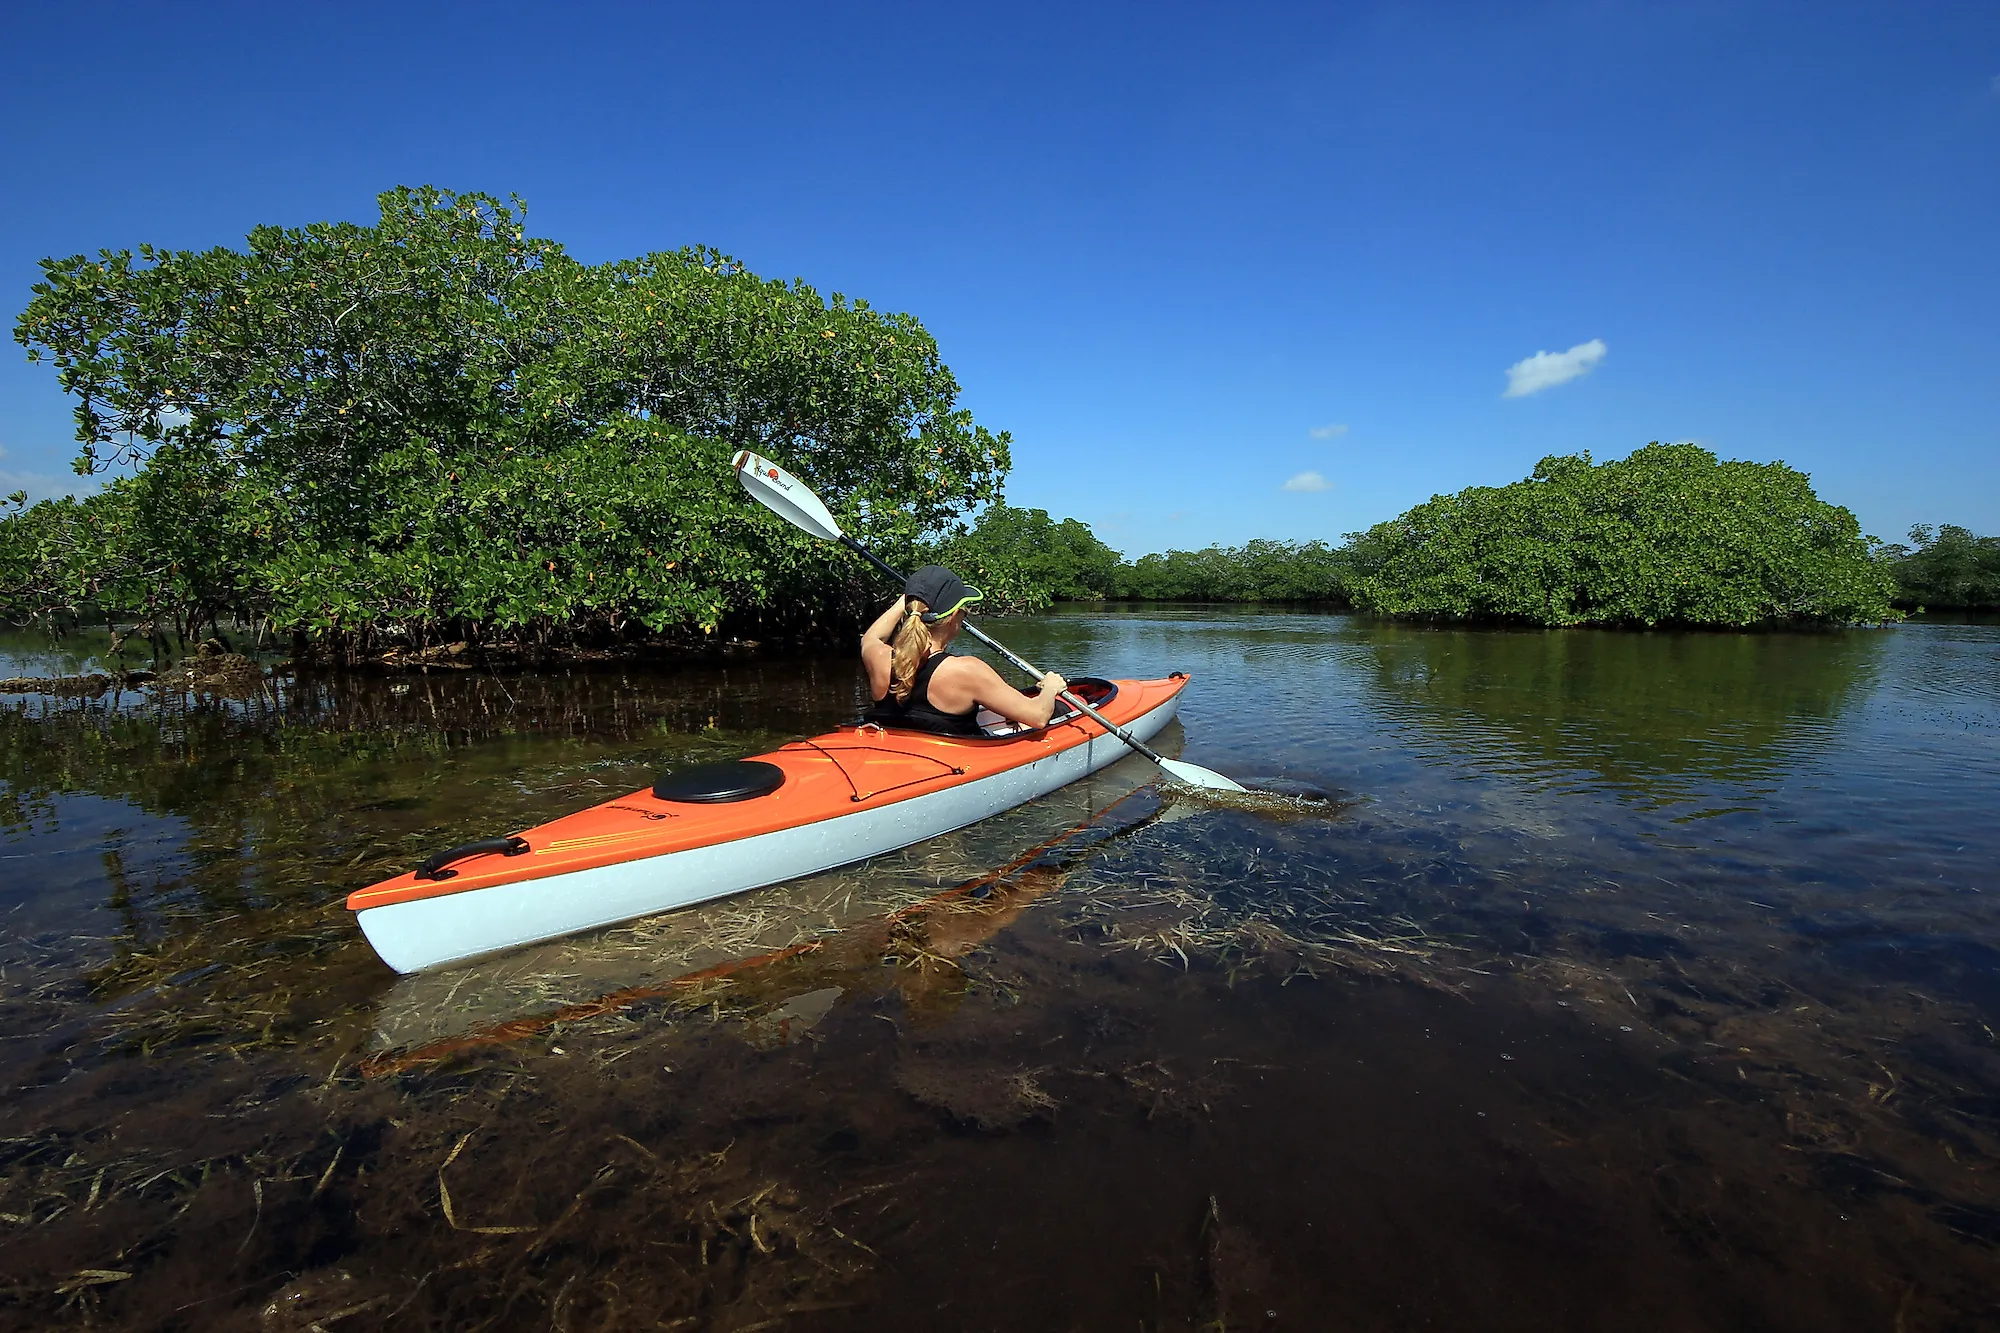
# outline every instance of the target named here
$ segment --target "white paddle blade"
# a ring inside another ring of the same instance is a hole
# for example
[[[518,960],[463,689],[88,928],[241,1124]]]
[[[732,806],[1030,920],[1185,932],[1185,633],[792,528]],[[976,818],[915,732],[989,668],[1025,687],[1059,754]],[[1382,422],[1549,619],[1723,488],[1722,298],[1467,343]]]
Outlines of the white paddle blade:
[[[765,458],[744,449],[735,455],[733,463],[739,482],[752,497],[795,526],[823,540],[839,540],[843,534],[839,525],[818,497],[798,479]]]
[[[1247,793],[1248,789],[1220,774],[1202,767],[1181,761],[1163,758],[1159,760],[1161,768],[1174,780],[1192,788]]]

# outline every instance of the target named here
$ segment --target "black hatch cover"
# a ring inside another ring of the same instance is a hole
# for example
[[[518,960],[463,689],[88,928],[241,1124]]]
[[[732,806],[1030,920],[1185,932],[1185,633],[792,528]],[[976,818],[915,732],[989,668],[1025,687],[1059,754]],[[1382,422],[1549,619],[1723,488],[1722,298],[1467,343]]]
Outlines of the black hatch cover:
[[[659,800],[698,803],[727,803],[755,798],[776,791],[785,781],[785,772],[776,765],[763,761],[746,760],[693,765],[669,771],[658,779],[652,790],[653,796]]]

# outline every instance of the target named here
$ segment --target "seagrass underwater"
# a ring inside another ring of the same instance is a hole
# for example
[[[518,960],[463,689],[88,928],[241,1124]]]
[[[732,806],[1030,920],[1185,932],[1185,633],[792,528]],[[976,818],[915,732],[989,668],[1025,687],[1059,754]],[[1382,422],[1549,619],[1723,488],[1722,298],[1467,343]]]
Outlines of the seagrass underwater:
[[[1191,671],[1180,722],[1159,745],[1255,783],[1332,798],[1280,811],[1179,804],[1138,759],[971,829],[804,881],[401,981],[359,939],[341,896],[454,843],[594,804],[670,766],[756,753],[853,717],[863,684],[851,659],[811,654],[368,676],[306,668],[227,691],[153,682],[0,698],[0,974],[9,1125],[0,1152],[0,1328],[621,1327],[1255,1326],[1596,1328],[1643,1308],[1668,1327],[1973,1327],[1990,1316],[2000,1001],[1984,816],[2000,789],[2000,626],[1915,620],[1887,630],[1733,634],[1429,627],[1302,611],[1130,606],[989,621],[1027,656],[1108,677]],[[101,663],[16,637],[3,642],[7,675],[85,677]]]

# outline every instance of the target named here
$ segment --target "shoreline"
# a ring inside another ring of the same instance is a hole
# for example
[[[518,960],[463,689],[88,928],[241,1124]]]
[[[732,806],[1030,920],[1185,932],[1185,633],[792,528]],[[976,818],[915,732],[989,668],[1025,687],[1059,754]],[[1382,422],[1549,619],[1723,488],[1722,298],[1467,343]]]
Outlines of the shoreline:
[[[664,666],[749,660],[774,661],[844,649],[849,635],[832,635],[811,639],[763,639],[731,636],[704,643],[665,637],[594,646],[481,644],[468,639],[425,646],[402,644],[361,654],[235,652],[218,639],[206,640],[179,656],[153,656],[149,666],[0,677],[0,694],[100,695],[112,689],[176,683],[203,690],[217,683],[241,685],[254,673],[268,680],[305,672],[330,675],[483,670],[609,664]],[[1588,624],[1553,626],[1500,619],[1385,616],[1332,602],[1183,599],[1066,600],[1039,611],[996,611],[987,619],[1091,615],[1114,617],[1162,611],[1199,611],[1351,617],[1386,626],[1415,630],[1515,633],[1581,631],[1620,634],[1677,634],[1816,635],[1907,624],[1980,625],[2000,622],[2000,608],[1908,610],[1898,621],[1847,623],[1809,622],[1747,625],[1669,624]],[[60,654],[65,637],[104,635],[104,630],[74,628],[37,637],[43,654]],[[35,634],[29,626],[5,625],[0,633]],[[104,654],[85,651],[79,661],[102,664]]]

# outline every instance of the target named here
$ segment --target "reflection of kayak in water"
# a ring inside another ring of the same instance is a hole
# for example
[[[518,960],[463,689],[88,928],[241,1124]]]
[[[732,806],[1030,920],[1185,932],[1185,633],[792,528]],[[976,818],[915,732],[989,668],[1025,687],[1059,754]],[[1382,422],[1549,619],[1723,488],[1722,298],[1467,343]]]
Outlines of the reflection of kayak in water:
[[[513,836],[454,848],[414,871],[353,893],[346,901],[373,947],[397,971],[412,972],[761,887],[887,852],[970,824],[1043,795],[1123,758],[1130,750],[1086,717],[1070,716],[1036,732],[969,738],[852,725],[751,759],[666,774],[654,788],[616,799]],[[1153,680],[1075,681],[1071,686],[1104,715],[1146,741],[1174,717],[1185,675]]]

